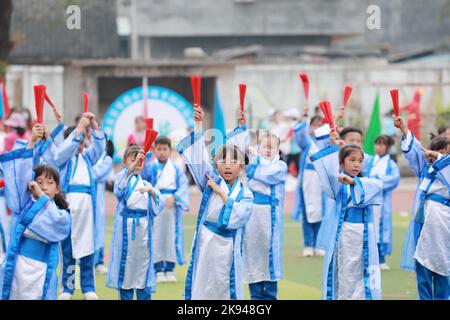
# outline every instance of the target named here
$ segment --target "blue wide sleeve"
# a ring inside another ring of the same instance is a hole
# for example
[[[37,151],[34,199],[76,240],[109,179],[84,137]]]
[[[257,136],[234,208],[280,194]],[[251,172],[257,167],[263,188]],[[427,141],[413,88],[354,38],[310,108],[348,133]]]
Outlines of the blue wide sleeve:
[[[384,174],[381,175],[377,174],[376,177],[377,178],[383,182],[383,190],[386,191],[391,191],[395,189],[399,185],[400,179],[400,173],[398,167],[394,161],[390,160],[391,172],[392,173],[388,175]]]
[[[105,151],[106,143],[105,134],[100,130],[95,130],[91,129],[92,142],[91,146],[84,151],[86,156],[87,156],[91,163],[93,164],[97,163]]]
[[[96,182],[103,181],[105,180],[110,173],[113,167],[113,161],[111,157],[106,155],[100,159],[94,166],[92,171],[93,173],[94,178]]]
[[[33,149],[18,149],[7,153],[0,155],[0,162],[2,166],[5,182],[5,198],[8,206],[14,214],[19,215],[31,199],[28,187],[29,182],[33,179]]]
[[[177,189],[174,195],[176,202],[175,204],[179,207],[184,211],[189,211],[189,185],[188,180],[185,174],[181,168],[177,167],[177,174],[176,181]]]
[[[243,195],[241,199],[233,199],[229,197],[226,204],[224,206],[222,211],[219,216],[218,221],[219,226],[224,227],[228,229],[237,229],[245,226],[250,218],[252,213],[253,203],[253,194],[248,188],[244,188]]]
[[[363,207],[381,205],[383,201],[383,183],[379,179],[373,178],[362,178],[354,177],[355,184],[350,186],[350,192],[352,204],[357,207]]]
[[[296,144],[300,147],[302,151],[306,150],[312,142],[312,140],[309,134],[308,133],[309,125],[307,121],[305,119],[305,121],[298,123],[294,128],[294,140]]]
[[[125,168],[117,175],[116,180],[114,184],[114,194],[119,201],[123,200],[126,194],[126,190],[129,179],[134,175],[130,175],[128,178],[127,176],[129,169]]]
[[[202,193],[206,187],[208,173],[211,177],[215,174],[212,166],[210,162],[210,158],[206,148],[203,132],[192,132],[179,143],[176,148],[179,153],[184,159],[196,183],[199,187]]]
[[[416,175],[417,177],[421,177],[422,171],[426,164],[425,156],[423,152],[421,143],[414,136],[411,131],[408,130],[407,137],[402,137],[401,146],[404,155],[407,160],[410,167]]]
[[[339,189],[339,157],[338,159],[339,146],[335,145],[336,146],[330,146],[317,152],[310,157],[310,159],[319,177],[322,189],[331,199],[336,200]]]
[[[60,168],[67,164],[78,152],[78,145],[82,142],[83,138],[83,134],[82,133],[78,139],[76,136],[76,129],[55,149],[54,158],[54,162],[56,166]]]
[[[277,185],[281,183],[285,183],[287,179],[287,175],[288,171],[287,165],[284,161],[280,160],[270,161],[261,157],[258,161],[251,166],[247,172],[249,177],[262,182],[268,185]]]
[[[56,205],[54,201],[49,200],[44,206],[37,214],[27,227],[30,230],[39,236],[50,242],[59,242],[65,239],[69,236],[71,228],[71,217],[68,211],[59,209]]]
[[[248,130],[247,129],[247,125],[242,125],[244,126],[239,126],[237,127],[226,135],[226,143],[236,145],[244,154],[248,153],[248,147],[250,143],[250,139]]]

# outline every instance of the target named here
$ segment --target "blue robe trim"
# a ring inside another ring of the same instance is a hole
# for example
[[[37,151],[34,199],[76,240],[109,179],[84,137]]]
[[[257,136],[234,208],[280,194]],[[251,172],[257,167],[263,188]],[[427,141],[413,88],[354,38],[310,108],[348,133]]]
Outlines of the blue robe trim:
[[[26,228],[29,224],[50,199],[47,195],[41,197],[33,204],[30,203],[29,208],[17,219],[19,219],[17,227],[13,235],[11,235],[8,254],[5,258],[4,263],[4,272],[2,296],[2,300],[8,300],[10,295],[16,264],[16,260],[18,253],[19,255],[21,245],[23,240],[23,234]],[[32,152],[32,148],[28,150]]]

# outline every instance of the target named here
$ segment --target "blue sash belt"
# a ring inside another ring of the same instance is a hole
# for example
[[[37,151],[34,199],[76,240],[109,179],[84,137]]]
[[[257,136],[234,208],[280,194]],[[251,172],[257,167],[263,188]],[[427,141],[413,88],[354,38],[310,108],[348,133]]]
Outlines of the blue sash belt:
[[[92,194],[91,186],[87,185],[69,185],[67,192],[68,193],[81,193]]]
[[[123,218],[128,219],[128,218],[133,219],[132,226],[132,240],[134,241],[136,238],[136,225],[139,226],[140,224],[140,219],[146,217],[148,213],[146,210],[138,209],[130,209],[126,208],[121,214]]]
[[[438,194],[432,193],[428,194],[424,196],[424,192],[421,195],[421,204],[418,211],[415,221],[419,223],[424,223],[424,205],[426,200],[430,200],[448,206],[450,206],[450,199]]]
[[[50,245],[41,241],[27,237],[23,237],[22,244],[21,242],[20,250],[19,254],[28,258],[45,263],[48,263],[49,253],[50,249]]]
[[[306,171],[307,170],[315,171],[315,170],[314,166],[310,163],[307,163],[305,169],[306,167]]]
[[[345,222],[356,223],[364,223],[364,209],[362,208],[352,207],[347,209],[344,220]]]
[[[222,228],[211,222],[207,221],[205,221],[204,224],[210,231],[216,234],[223,236],[223,237],[232,238],[235,236],[236,230],[233,230]]]
[[[163,189],[159,190],[161,194],[175,194],[176,190],[177,189]]]
[[[253,202],[254,204],[263,205],[272,205],[271,200],[271,195],[268,195],[257,192],[253,192],[254,199]],[[280,200],[276,199],[274,204],[273,205],[277,206]]]

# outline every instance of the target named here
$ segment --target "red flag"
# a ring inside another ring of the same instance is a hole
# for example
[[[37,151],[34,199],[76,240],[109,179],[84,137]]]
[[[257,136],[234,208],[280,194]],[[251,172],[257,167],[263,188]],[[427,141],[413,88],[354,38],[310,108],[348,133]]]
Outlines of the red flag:
[[[394,89],[390,91],[393,103],[394,114],[397,118],[399,115],[399,104],[398,93],[398,89]]]
[[[191,76],[191,81],[193,96],[194,101],[194,105],[200,106],[201,100],[201,76],[195,75],[196,76]]]
[[[42,124],[43,122],[43,110],[45,98],[46,90],[46,86],[44,85],[38,85],[34,86],[35,106],[37,117],[37,123]]]
[[[45,101],[47,101],[52,108],[54,112],[55,111],[56,113],[56,108],[55,106],[49,97],[47,93],[45,93]]]
[[[159,133],[155,130],[151,129],[146,129],[145,139],[144,146],[144,153],[147,154]],[[140,166],[142,166],[143,162],[142,160],[140,163]]]
[[[0,97],[3,101],[3,109],[4,107],[3,114],[3,118],[5,118],[5,119],[9,116],[10,110],[10,108],[7,94],[5,81],[4,83],[2,80],[1,85],[2,93],[2,97]]]
[[[242,113],[244,110],[244,105],[246,93],[247,85],[245,84],[239,84],[240,102],[240,106]]]
[[[89,112],[89,94],[87,92],[83,92],[84,106],[83,112],[85,113]]]
[[[352,87],[350,86],[346,86],[344,90],[344,94],[342,107],[346,107],[352,91]]]
[[[149,129],[153,129],[154,121],[154,119],[152,118],[147,118],[145,119],[146,123],[146,128]]]
[[[322,112],[324,114],[325,122],[329,124],[331,129],[333,129],[335,128],[333,116],[331,106],[329,101],[321,101],[319,105]]]
[[[305,100],[307,104],[308,103],[309,97],[309,79],[307,74],[303,72],[301,74],[300,72],[300,77],[303,84]]]
[[[144,152],[147,153],[150,149],[152,145],[159,133],[156,130],[152,129],[146,129],[146,134],[144,146]]]

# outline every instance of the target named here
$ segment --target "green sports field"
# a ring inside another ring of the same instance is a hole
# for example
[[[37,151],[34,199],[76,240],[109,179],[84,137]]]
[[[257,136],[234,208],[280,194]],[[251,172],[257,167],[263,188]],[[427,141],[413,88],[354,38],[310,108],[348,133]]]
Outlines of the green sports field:
[[[300,224],[292,221],[289,216],[285,216],[285,232],[283,246],[284,278],[279,284],[279,299],[293,300],[302,299],[321,299],[321,285],[322,257],[314,257],[306,258],[302,257],[302,240]],[[399,268],[402,246],[409,218],[394,214],[394,240],[393,255],[387,261],[392,270],[382,272],[383,299],[417,299],[414,273],[404,271]],[[178,283],[158,283],[157,292],[153,295],[153,299],[165,299],[170,300],[183,299],[184,282],[187,270],[187,264],[181,267],[177,267],[176,272],[178,279]],[[190,248],[196,220],[196,216],[189,215],[184,217],[186,254],[189,262]],[[96,274],[97,293],[101,299],[118,299],[117,291],[105,287],[105,276]],[[113,227],[113,219],[108,217],[107,228],[107,246],[105,254],[107,259]],[[78,289],[74,298],[82,299],[81,293]],[[249,298],[248,292],[246,288],[246,298]]]

